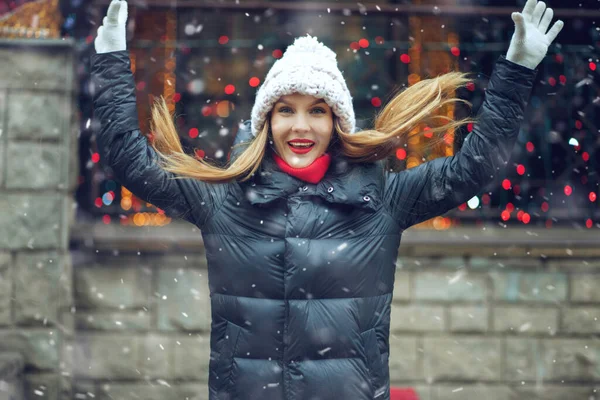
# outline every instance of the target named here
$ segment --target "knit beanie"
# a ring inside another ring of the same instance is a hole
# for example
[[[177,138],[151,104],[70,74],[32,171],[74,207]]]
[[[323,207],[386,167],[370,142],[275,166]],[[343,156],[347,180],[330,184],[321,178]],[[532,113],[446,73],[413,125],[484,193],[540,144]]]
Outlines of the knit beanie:
[[[355,117],[351,96],[341,72],[337,65],[336,55],[332,50],[321,43],[314,37],[308,36],[296,38],[293,44],[287,48],[282,58],[276,61],[269,71],[263,83],[257,93],[251,114],[251,131],[253,136],[257,135],[263,127],[268,113],[282,96],[298,93],[323,99],[327,103],[339,120],[341,127],[345,133],[355,133]]]

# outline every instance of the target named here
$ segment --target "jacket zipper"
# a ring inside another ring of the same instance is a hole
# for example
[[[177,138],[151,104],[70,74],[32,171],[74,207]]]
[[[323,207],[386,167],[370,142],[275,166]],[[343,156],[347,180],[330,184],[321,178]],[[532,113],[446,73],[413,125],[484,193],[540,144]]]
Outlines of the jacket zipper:
[[[292,400],[288,393],[289,383],[289,370],[287,366],[286,347],[286,343],[288,331],[289,306],[289,302],[287,298],[286,284],[287,272],[285,256],[286,252],[287,244],[285,237],[287,236],[287,232],[284,232],[284,253],[282,258],[282,262],[284,267],[283,280],[283,285],[284,305],[285,309],[284,314],[284,322],[282,342],[282,353],[283,375],[283,391],[285,400]],[[286,227],[288,222],[289,208],[289,200],[288,198],[286,213],[285,212],[286,220]]]
[[[284,332],[282,344],[283,373],[283,377],[284,391],[285,400],[290,400],[290,397],[288,393],[289,383],[289,370],[287,366],[286,351],[285,353],[286,347],[286,342],[288,326],[289,306],[288,300],[285,298],[285,311],[284,328],[283,332]]]

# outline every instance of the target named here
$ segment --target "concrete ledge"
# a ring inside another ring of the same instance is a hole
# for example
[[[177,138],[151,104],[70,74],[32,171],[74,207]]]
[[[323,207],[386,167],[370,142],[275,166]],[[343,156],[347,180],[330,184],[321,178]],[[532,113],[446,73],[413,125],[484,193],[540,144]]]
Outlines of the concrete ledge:
[[[0,47],[17,47],[21,46],[26,47],[46,47],[50,46],[63,47],[73,47],[75,44],[75,40],[72,38],[56,39],[47,39],[25,38],[0,38]]]
[[[403,233],[401,244],[401,256],[417,256],[422,255],[437,256],[465,255],[482,256],[566,257],[591,257],[600,256],[600,235],[597,229],[583,230],[568,228],[539,229],[535,228],[487,227],[458,227],[445,231],[438,231],[413,227]],[[70,248],[75,249],[113,250],[128,251],[165,252],[175,250],[185,250],[192,253],[205,253],[200,230],[191,224],[177,221],[163,227],[139,227],[106,225],[102,223],[77,223],[71,231]]]

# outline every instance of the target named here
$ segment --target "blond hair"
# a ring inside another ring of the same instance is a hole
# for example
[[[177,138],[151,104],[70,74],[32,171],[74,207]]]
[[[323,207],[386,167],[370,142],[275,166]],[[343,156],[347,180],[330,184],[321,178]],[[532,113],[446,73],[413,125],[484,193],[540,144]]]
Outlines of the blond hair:
[[[455,120],[447,116],[434,114],[443,106],[461,101],[471,107],[471,102],[454,97],[457,89],[464,86],[471,81],[466,73],[450,72],[431,79],[422,80],[396,94],[375,117],[373,128],[354,133],[342,132],[338,119],[334,117],[334,137],[340,153],[353,162],[372,162],[385,159],[392,155],[415,129],[424,124],[428,127],[431,134],[439,134],[466,124],[475,122],[475,119],[466,118]],[[268,117],[261,131],[249,142],[239,144],[233,147],[243,146],[247,147],[232,161],[222,168],[212,165],[206,161],[185,153],[165,100],[162,96],[153,103],[151,127],[154,136],[151,144],[159,156],[161,167],[175,174],[175,178],[193,178],[208,182],[222,183],[234,180],[246,181],[257,171],[266,153],[270,122]]]

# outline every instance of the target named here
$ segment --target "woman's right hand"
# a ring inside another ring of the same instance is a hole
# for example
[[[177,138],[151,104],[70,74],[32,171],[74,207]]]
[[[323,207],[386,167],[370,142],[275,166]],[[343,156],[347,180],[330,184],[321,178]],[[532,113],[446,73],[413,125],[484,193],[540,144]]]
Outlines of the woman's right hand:
[[[127,1],[123,0],[113,0],[109,6],[106,17],[103,20],[103,25],[99,27],[95,41],[94,40],[95,49],[98,54],[103,53],[126,50],[126,25],[128,13],[127,6]]]

